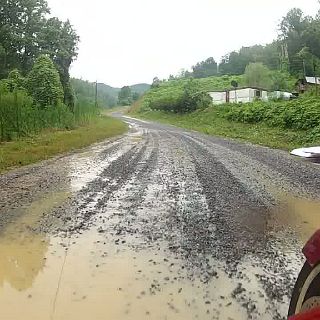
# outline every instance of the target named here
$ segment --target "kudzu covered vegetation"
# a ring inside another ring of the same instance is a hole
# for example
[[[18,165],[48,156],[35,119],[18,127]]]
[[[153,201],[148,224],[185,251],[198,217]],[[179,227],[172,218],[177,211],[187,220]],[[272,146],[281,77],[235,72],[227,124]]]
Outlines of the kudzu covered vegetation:
[[[231,121],[254,124],[263,123],[271,127],[279,127],[284,129],[305,130],[310,138],[309,141],[316,141],[320,139],[320,101],[318,97],[305,97],[289,101],[275,101],[263,102],[259,101],[251,103],[239,105],[225,105],[221,106],[222,115],[227,119]]]
[[[1,9],[0,30],[0,142],[8,141],[38,133],[45,129],[71,129],[78,125],[85,124],[98,114],[95,104],[77,99],[70,80],[69,70],[71,64],[77,56],[79,38],[69,21],[64,22],[54,17],[50,17],[50,8],[45,0],[8,0],[3,2]]]
[[[49,57],[42,55],[36,61],[29,74],[23,78],[18,70],[14,70],[10,73],[8,78],[0,81],[0,141],[8,141],[38,133],[45,129],[73,129],[75,126],[84,124],[99,113],[95,105],[83,104],[77,100],[71,107],[63,103],[64,94],[58,71]]]

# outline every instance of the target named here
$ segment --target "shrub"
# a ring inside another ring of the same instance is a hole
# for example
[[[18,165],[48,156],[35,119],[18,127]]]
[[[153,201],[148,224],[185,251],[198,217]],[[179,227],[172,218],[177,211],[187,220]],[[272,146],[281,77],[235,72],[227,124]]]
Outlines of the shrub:
[[[52,61],[50,58],[42,54],[36,61],[32,69],[27,77],[26,84],[29,93],[34,99],[37,104],[41,107],[56,105],[63,101],[64,94],[59,74]]]
[[[240,105],[231,106],[224,116],[229,120],[241,122],[252,123],[264,122],[271,126],[276,126],[291,129],[299,129],[304,130],[316,128],[320,126],[320,100],[313,98],[302,98],[290,101],[268,102],[257,102]]]

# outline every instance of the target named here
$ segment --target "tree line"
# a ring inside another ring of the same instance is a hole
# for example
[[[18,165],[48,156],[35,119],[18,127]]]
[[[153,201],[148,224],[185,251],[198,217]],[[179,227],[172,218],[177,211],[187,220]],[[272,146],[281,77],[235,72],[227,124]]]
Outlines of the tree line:
[[[244,74],[247,66],[251,63],[261,63],[270,70],[280,71],[284,73],[288,73],[294,77],[311,76],[319,75],[320,69],[320,11],[313,16],[305,15],[301,9],[293,8],[282,19],[278,27],[279,37],[271,43],[266,45],[256,45],[248,47],[242,47],[240,50],[231,52],[222,57],[220,63],[216,62],[214,58],[211,57],[192,66],[192,71],[182,70],[178,76],[170,75],[169,80],[180,78],[203,78],[212,76],[227,75],[239,75]]]
[[[70,79],[69,70],[71,64],[77,56],[79,38],[69,21],[61,21],[57,18],[49,16],[50,10],[45,0],[0,0],[0,12],[1,16],[0,23],[0,141],[7,141],[26,136],[37,134],[44,129],[71,129],[78,125],[84,124],[97,116],[98,112],[95,104],[89,104],[85,101],[76,100],[74,90]]]
[[[74,96],[70,81],[69,69],[71,64],[77,56],[79,38],[69,21],[62,21],[55,17],[49,17],[50,12],[50,8],[45,0],[0,0],[1,13],[0,26],[0,79],[6,79],[10,72],[15,69],[19,71],[24,78],[31,70],[37,58],[42,55],[49,57],[53,62],[58,72],[63,91],[62,101],[72,109],[74,105]]]

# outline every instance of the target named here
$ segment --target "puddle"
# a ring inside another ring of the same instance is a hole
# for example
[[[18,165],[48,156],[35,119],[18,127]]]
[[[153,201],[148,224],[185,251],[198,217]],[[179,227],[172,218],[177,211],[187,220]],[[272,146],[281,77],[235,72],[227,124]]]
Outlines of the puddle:
[[[270,218],[269,225],[276,231],[283,232],[287,231],[291,231],[298,235],[299,238],[303,244],[311,237],[316,230],[320,229],[320,201],[309,200],[290,196],[282,197],[281,205],[275,209]]]
[[[45,265],[45,258],[49,243],[46,239],[40,236],[27,236],[23,235],[14,239],[8,238],[6,239],[0,238],[0,259],[1,263],[0,274],[0,296],[2,291],[10,290],[14,289],[18,291],[23,291],[32,287],[34,281]]]
[[[113,245],[107,244],[104,236],[91,231],[75,241],[68,251],[60,244],[58,239],[52,239],[44,258],[39,255],[41,262],[41,271],[34,270],[37,276],[30,288],[18,288],[14,286],[2,285],[0,292],[0,313],[3,319],[21,319],[22,310],[24,320],[46,319],[65,320],[140,319],[211,319],[220,317],[224,319],[246,319],[245,310],[231,299],[228,294],[232,287],[227,276],[223,274],[206,284],[196,280],[190,282],[188,271],[182,267],[184,262],[161,251],[144,250],[136,252]],[[33,251],[31,247],[27,248]]]
[[[20,292],[32,287],[34,281],[44,267],[49,244],[49,240],[45,235],[36,234],[33,230],[44,213],[62,204],[68,198],[68,193],[64,192],[53,193],[46,198],[35,202],[25,209],[24,214],[18,219],[7,227],[1,234],[0,239],[0,259],[1,263],[0,274],[0,294],[7,289],[10,290],[14,289]]]

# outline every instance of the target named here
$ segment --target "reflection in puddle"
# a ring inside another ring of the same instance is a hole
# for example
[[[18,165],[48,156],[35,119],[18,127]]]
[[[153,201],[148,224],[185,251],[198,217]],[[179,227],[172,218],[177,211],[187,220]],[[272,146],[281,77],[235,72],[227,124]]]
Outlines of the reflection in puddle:
[[[37,234],[32,231],[44,213],[57,206],[62,203],[67,198],[68,194],[64,192],[50,194],[47,198],[33,203],[15,223],[11,224],[1,233],[0,240],[0,259],[1,263],[0,274],[0,288],[4,289],[11,287],[19,291],[23,291],[31,288],[37,276],[45,266],[45,257],[48,251],[49,241],[44,235]]]
[[[25,290],[31,287],[35,279],[41,270],[44,268],[45,262],[44,258],[48,247],[48,242],[40,236],[21,236],[19,239],[4,239],[0,238],[0,259],[1,263],[0,274],[0,287],[4,287],[6,284],[10,284],[11,287],[19,291]]]

